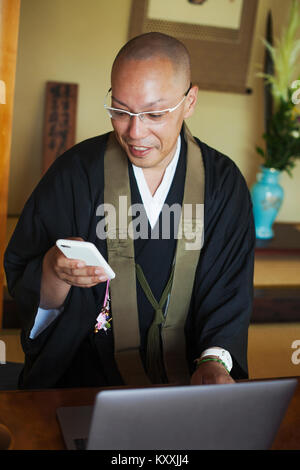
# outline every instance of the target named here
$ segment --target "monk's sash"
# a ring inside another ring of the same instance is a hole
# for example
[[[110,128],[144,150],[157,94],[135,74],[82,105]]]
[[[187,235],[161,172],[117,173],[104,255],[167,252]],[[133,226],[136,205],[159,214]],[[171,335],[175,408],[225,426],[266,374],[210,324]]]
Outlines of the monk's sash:
[[[140,345],[139,320],[136,290],[136,272],[134,252],[134,242],[132,230],[132,220],[130,216],[131,193],[128,169],[128,157],[117,141],[115,135],[111,133],[108,140],[104,161],[104,208],[111,204],[114,209],[116,217],[110,217],[106,210],[106,238],[108,254],[108,261],[117,276],[110,283],[110,294],[113,326],[115,358],[121,375],[125,383],[132,386],[145,386],[150,385],[150,380],[144,369],[139,351]],[[203,242],[204,226],[204,169],[201,151],[185,124],[184,135],[187,145],[187,161],[184,194],[180,220],[178,229],[173,282],[169,301],[164,322],[161,326],[161,332],[164,364],[169,383],[188,384],[190,379],[186,355],[186,346],[184,328],[190,304],[195,274]],[[122,200],[120,211],[120,196],[124,196]]]

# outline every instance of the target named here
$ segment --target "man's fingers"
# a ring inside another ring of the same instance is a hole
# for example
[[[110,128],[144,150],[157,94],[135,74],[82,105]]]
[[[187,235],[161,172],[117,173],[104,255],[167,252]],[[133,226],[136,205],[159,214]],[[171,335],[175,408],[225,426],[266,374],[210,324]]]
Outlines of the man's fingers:
[[[97,277],[99,281],[100,280],[104,280],[104,278],[107,279],[107,276],[103,268],[99,267],[87,266],[83,268],[74,267],[76,268],[71,267],[67,267],[61,268],[61,271],[71,276],[78,277]]]
[[[102,277],[107,276],[104,269],[99,266],[87,266],[83,261],[74,259],[70,259],[62,255],[57,258],[56,263],[56,267],[57,271],[65,272],[70,275],[77,276],[95,276]]]
[[[193,374],[191,380],[191,385],[212,384],[219,384],[234,383],[234,381],[230,375],[221,364],[212,361],[206,362],[199,365]]]
[[[106,280],[101,281],[98,276],[74,276],[64,273],[61,274],[61,279],[69,284],[80,287],[88,287],[96,285],[101,282],[103,282]]]
[[[91,287],[96,285],[101,282],[104,282],[108,280],[108,278],[103,268],[96,266],[87,266],[83,261],[74,259],[69,259],[57,248],[54,264],[54,269],[56,274],[59,278],[68,284],[80,287]]]
[[[61,252],[57,249],[56,265],[61,268],[68,268],[72,269],[85,267],[86,266],[84,262],[80,260],[72,259],[68,258]]]

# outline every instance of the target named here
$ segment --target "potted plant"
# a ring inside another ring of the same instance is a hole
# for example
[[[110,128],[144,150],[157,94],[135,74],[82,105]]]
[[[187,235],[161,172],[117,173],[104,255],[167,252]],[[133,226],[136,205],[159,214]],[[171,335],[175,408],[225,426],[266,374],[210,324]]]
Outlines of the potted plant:
[[[291,176],[297,158],[300,158],[300,110],[296,108],[300,101],[297,89],[300,85],[300,80],[295,80],[297,61],[300,51],[300,39],[297,39],[297,35],[300,31],[300,0],[293,0],[289,14],[288,24],[284,30],[280,39],[276,41],[275,46],[265,40],[264,43],[272,61],[274,73],[258,74],[264,77],[266,83],[269,87],[273,104],[273,111],[268,120],[265,132],[262,136],[264,140],[264,148],[257,146],[256,150],[263,160],[257,182],[251,190],[256,233],[256,237],[262,239],[272,239],[274,235],[272,228],[273,223],[281,206],[284,194],[279,182],[279,177],[284,170]]]

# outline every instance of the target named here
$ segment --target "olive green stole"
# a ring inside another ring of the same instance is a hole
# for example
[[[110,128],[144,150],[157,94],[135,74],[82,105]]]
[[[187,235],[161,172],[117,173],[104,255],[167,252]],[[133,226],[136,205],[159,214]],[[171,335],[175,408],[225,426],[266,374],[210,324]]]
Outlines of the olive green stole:
[[[131,194],[128,170],[128,158],[125,152],[118,143],[112,132],[108,140],[104,161],[104,203],[112,205],[116,212],[116,218],[106,218],[106,236],[108,255],[108,261],[117,276],[110,283],[110,292],[113,326],[115,358],[120,372],[126,384],[134,386],[149,386],[151,382],[144,369],[139,351],[140,345],[139,322],[136,289],[136,267],[134,253],[134,245],[130,213],[129,209],[131,205]],[[187,161],[185,185],[181,215],[178,231],[175,265],[172,271],[171,290],[166,313],[160,329],[164,367],[166,372],[168,383],[189,384],[189,374],[186,356],[186,346],[184,328],[190,303],[196,269],[199,259],[203,237],[204,223],[204,167],[200,148],[184,124],[184,135],[187,145]],[[127,196],[122,198],[122,210],[120,211],[120,196]],[[186,212],[185,207],[190,207]],[[196,204],[199,210],[195,210]]]

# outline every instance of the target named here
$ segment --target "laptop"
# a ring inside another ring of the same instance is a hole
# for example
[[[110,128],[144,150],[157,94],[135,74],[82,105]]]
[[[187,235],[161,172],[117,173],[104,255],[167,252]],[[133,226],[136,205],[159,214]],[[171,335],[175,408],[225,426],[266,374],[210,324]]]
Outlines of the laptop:
[[[270,448],[298,383],[297,379],[282,379],[242,382],[233,384],[172,386],[127,389],[105,390],[98,393],[93,406],[63,407],[57,409],[57,415],[67,449],[108,450],[189,450],[202,449],[211,450],[266,449]]]

